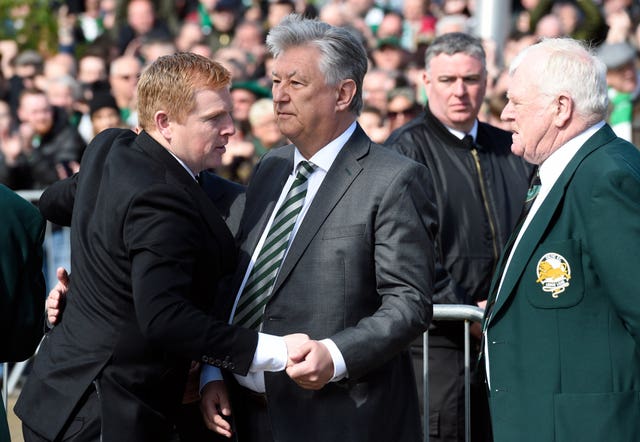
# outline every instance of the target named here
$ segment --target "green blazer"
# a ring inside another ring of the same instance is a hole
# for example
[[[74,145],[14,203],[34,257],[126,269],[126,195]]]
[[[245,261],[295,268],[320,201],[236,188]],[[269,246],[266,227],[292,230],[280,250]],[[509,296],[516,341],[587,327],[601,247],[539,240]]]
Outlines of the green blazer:
[[[490,403],[495,442],[565,442],[638,441],[640,437],[640,237],[640,152],[632,145],[616,137],[608,124],[594,134],[580,149],[565,169],[544,201],[521,239],[505,276],[502,289],[486,323],[489,355]],[[500,275],[495,275],[493,285],[499,284]]]
[[[42,336],[44,328],[44,316],[45,284],[42,272],[43,256],[42,244],[44,239],[45,223],[37,208],[4,186],[0,184],[0,344],[0,362],[12,362],[25,360],[33,354]],[[0,400],[0,441],[10,441],[6,420],[5,409]]]

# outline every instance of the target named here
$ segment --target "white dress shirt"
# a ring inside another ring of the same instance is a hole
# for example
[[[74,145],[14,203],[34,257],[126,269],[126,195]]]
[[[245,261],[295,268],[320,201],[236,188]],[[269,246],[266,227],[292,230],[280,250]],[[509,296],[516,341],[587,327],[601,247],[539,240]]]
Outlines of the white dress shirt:
[[[258,344],[251,367],[247,376],[234,375],[240,384],[256,392],[265,392],[264,371],[280,371],[286,369],[287,351],[283,338],[259,332]],[[296,220],[289,243],[290,247],[301,223],[325,177],[337,156],[357,127],[355,122],[337,138],[322,148],[308,160],[317,166],[313,173],[309,176],[307,190],[303,206]],[[299,163],[306,160],[296,147],[294,154],[293,168],[283,188],[267,224],[255,249],[237,294],[229,322],[232,322],[238,302],[251,271],[263,246],[276,213],[283,202],[296,176]],[[334,365],[334,375],[331,381],[338,381],[348,375],[343,356],[335,344],[331,339],[320,340],[327,348],[331,355]],[[220,371],[217,367],[206,365],[202,371],[200,384],[201,388],[209,382],[222,379]]]

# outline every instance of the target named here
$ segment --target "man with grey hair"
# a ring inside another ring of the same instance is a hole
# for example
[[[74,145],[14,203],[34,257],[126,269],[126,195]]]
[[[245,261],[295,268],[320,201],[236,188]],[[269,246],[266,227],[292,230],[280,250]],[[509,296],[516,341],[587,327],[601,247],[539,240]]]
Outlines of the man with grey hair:
[[[640,141],[640,101],[638,96],[640,95],[637,61],[638,57],[637,48],[626,42],[617,42],[615,43],[605,43],[598,47],[597,56],[607,66],[607,74],[608,94],[610,102],[610,109],[607,117],[607,121],[618,136],[637,145]]]
[[[463,33],[449,33],[435,39],[426,52],[426,71],[423,77],[428,100],[424,113],[392,133],[385,144],[425,165],[431,172],[430,183],[435,189],[439,228],[436,238],[436,273],[434,303],[457,304],[484,305],[495,266],[520,213],[528,185],[530,168],[523,160],[510,153],[511,136],[508,132],[478,121],[477,117],[485,95],[487,76],[484,50],[479,39]],[[436,322],[430,327],[429,354],[429,432],[431,441],[463,441],[465,433],[464,394],[464,330],[460,322]],[[474,441],[487,440],[489,432],[487,425],[489,418],[484,385],[480,382],[474,389],[472,412]],[[417,384],[421,393],[423,388],[422,369],[423,351],[421,338],[412,347]],[[473,354],[477,352],[480,334],[478,326],[474,331]]]
[[[360,39],[350,31],[292,14],[271,30],[266,43],[275,57],[272,71],[274,108],[279,128],[293,144],[270,150],[256,167],[246,194],[246,204],[239,235],[241,260],[232,287],[238,295],[232,322],[276,334],[293,328],[309,335],[313,339],[300,346],[297,354],[289,354],[288,376],[257,372],[247,377],[228,377],[237,434],[242,441],[380,442],[420,440],[419,410],[408,345],[427,328],[432,313],[431,300],[433,273],[434,196],[425,167],[370,141],[356,121],[362,107],[362,84],[368,60]],[[220,393],[221,382],[211,382],[204,387],[202,403],[206,422],[211,428],[220,430],[220,414],[230,414]],[[270,266],[264,252],[275,255]],[[284,217],[280,208],[289,208],[290,216]],[[271,234],[279,226],[280,237]]]
[[[513,236],[513,245],[503,256],[493,281],[484,321],[486,366],[495,442],[582,441],[636,441],[640,432],[640,293],[635,276],[640,266],[640,152],[631,144],[617,137],[605,120],[608,103],[605,66],[581,42],[570,39],[549,39],[525,49],[513,62],[510,69],[509,101],[502,114],[502,119],[510,123],[514,133],[512,152],[539,166],[540,189],[520,228]]]

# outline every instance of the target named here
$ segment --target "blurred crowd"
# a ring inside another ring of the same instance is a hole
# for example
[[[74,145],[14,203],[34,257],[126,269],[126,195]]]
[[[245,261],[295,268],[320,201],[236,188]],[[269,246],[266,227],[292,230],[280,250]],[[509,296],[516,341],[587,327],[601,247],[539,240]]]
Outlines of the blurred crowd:
[[[84,0],[18,2],[6,11],[0,27],[0,182],[15,190],[39,190],[79,170],[82,154],[93,136],[108,127],[137,127],[136,84],[142,69],[158,57],[184,50],[211,57],[229,69],[233,75],[232,93],[236,134],[229,142],[218,175],[246,185],[256,162],[268,149],[289,143],[278,130],[272,110],[270,56],[265,46],[265,33],[291,11],[318,18],[333,25],[349,27],[361,37],[368,51],[370,66],[363,83],[364,109],[358,121],[373,140],[382,144],[394,130],[422,114],[426,100],[423,77],[425,51],[436,36],[451,32],[477,33],[479,18],[476,14],[478,0],[372,0],[178,0]],[[637,63],[640,38],[640,4],[631,0],[515,0],[509,5],[511,19],[505,42],[483,40],[487,57],[488,85],[478,119],[504,129],[499,116],[506,103],[507,71],[512,58],[524,47],[544,37],[570,36],[588,41],[607,64],[611,104],[609,122],[618,135],[640,146],[640,106]],[[70,268],[69,229],[53,225],[45,250],[49,250],[45,268],[49,285],[55,284],[55,267]],[[34,15],[42,17],[42,8],[54,25],[57,42],[46,41],[35,50],[21,43],[20,33],[29,32]]]
[[[94,135],[105,128],[117,126],[136,128],[136,83],[142,69],[159,56],[180,51],[192,51],[222,62],[234,75],[232,91],[237,134],[230,143],[220,175],[245,184],[255,161],[268,149],[287,143],[275,125],[270,98],[270,60],[264,44],[265,32],[287,14],[293,11],[320,18],[330,24],[350,27],[361,36],[370,54],[370,68],[363,85],[365,107],[359,121],[373,141],[384,142],[393,130],[419,115],[426,100],[421,77],[426,49],[435,36],[454,31],[476,33],[478,0],[385,0],[384,4],[371,0],[331,0],[311,2],[300,0],[181,0],[74,0],[50,3],[50,13],[56,15],[58,41],[56,51],[24,49],[11,37],[0,41],[0,181],[13,189],[40,189],[78,170],[83,150]],[[609,69],[612,108],[609,122],[621,137],[637,142],[640,132],[637,67],[640,36],[640,4],[631,0],[524,0],[512,2],[508,36],[505,42],[484,41],[489,71],[487,91],[479,119],[501,128],[500,114],[506,102],[506,71],[513,56],[524,47],[544,37],[570,36],[590,42],[599,52]],[[8,14],[15,18],[3,24],[2,35],[7,36],[24,24],[30,3],[18,2]]]

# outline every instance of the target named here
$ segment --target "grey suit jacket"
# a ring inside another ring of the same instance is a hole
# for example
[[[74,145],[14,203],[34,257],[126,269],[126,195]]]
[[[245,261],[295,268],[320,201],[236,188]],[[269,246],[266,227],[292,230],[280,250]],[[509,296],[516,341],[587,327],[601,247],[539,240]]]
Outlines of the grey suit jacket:
[[[264,315],[264,332],[278,335],[304,331],[314,339],[332,338],[344,357],[349,377],[327,385],[319,391],[302,390],[282,372],[265,374],[268,404],[275,439],[279,441],[416,441],[421,438],[417,395],[407,346],[426,329],[432,316],[433,242],[436,216],[431,188],[425,188],[427,170],[424,166],[371,142],[359,126],[329,170],[299,229],[282,266]],[[293,166],[294,147],[290,145],[270,151],[258,165],[247,191],[246,206],[239,233],[241,248],[235,287],[239,286],[250,258]]]

